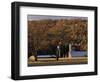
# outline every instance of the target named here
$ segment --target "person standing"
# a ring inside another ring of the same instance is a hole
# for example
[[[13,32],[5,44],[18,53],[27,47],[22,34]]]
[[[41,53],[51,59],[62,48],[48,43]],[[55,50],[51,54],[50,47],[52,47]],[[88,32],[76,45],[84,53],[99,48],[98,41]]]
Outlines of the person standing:
[[[64,57],[64,46],[60,40],[57,46],[58,54],[59,57]]]

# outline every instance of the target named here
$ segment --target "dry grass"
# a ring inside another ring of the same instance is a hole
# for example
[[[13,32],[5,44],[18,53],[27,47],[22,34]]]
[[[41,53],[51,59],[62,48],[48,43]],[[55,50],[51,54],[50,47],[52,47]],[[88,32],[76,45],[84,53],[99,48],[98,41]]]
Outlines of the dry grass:
[[[57,58],[38,58],[38,60],[36,61],[28,61],[28,66],[42,66],[55,65],[66,65],[79,64],[87,64],[88,62],[88,61],[87,57],[74,57],[70,58],[59,58],[58,62],[56,59]]]

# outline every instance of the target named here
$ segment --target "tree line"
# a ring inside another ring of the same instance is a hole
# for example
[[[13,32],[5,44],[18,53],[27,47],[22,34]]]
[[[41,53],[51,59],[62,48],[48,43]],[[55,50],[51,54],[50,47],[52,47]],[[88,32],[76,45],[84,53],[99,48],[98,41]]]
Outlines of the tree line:
[[[57,20],[49,19],[45,19],[41,20],[36,20],[28,21],[28,58],[31,55],[37,54],[35,53],[39,50],[43,50],[50,49],[50,46],[57,45],[59,41],[62,41],[63,44],[68,43],[68,44],[70,43],[74,45],[75,46],[79,46],[75,49],[83,50],[87,50],[87,34],[88,30],[87,29],[87,25],[88,21],[84,19],[69,19],[71,20],[65,19],[55,19]]]

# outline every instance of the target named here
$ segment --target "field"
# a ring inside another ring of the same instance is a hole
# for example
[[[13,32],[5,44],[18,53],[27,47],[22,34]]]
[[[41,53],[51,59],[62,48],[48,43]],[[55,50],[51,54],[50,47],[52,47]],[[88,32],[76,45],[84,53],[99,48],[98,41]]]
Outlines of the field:
[[[34,66],[41,66],[54,65],[67,65],[80,64],[87,64],[88,62],[88,61],[87,57],[74,57],[72,58],[59,58],[58,62],[56,59],[57,58],[39,58],[37,59],[39,60],[35,61],[30,60],[32,61],[28,60],[28,66],[31,66],[29,67]]]

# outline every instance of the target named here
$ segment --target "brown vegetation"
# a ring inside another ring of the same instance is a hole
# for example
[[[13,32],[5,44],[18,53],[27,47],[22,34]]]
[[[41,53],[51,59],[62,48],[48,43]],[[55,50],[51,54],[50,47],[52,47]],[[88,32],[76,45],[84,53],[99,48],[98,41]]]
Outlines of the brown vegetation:
[[[40,20],[28,21],[28,55],[32,55],[33,53],[33,56],[36,52],[35,51],[42,49],[48,49],[50,45],[57,45],[58,41],[62,41],[64,43],[72,43],[73,45],[77,45],[80,50],[87,50],[87,23],[88,21],[84,19],[85,20],[81,19],[69,19],[71,20],[63,19],[54,20],[50,19],[47,20],[43,19],[45,20]]]

